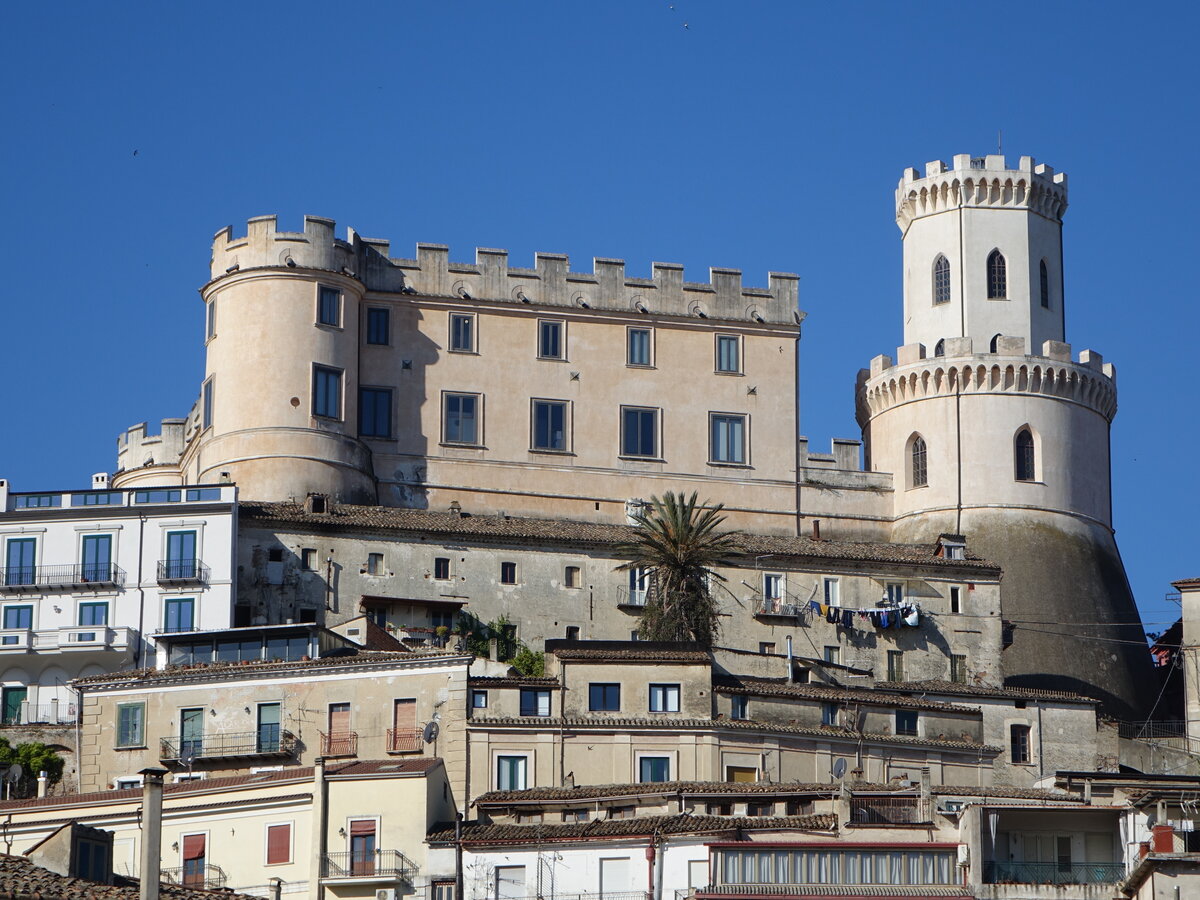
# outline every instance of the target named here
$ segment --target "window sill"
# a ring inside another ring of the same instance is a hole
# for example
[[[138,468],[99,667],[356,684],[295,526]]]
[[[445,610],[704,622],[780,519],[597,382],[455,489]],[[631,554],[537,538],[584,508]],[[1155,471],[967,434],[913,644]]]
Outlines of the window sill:
[[[1007,301],[1011,298],[1006,297],[988,297],[987,300],[992,301]]]
[[[488,449],[486,445],[475,443],[464,443],[441,441],[438,446],[445,448],[461,449],[484,450]]]
[[[551,357],[538,355],[536,359],[540,361],[545,361],[565,363],[569,362],[568,358],[562,357]]]
[[[723,376],[744,377],[745,373],[741,371],[730,371],[714,370],[714,374]]]
[[[359,437],[361,440],[376,441],[393,441],[397,439],[390,435],[385,436],[373,435],[361,435],[360,433]]]
[[[708,464],[709,466],[735,469],[751,469],[754,467],[749,464],[737,462],[722,462],[709,460]]]
[[[312,413],[312,418],[332,423],[342,423],[343,419],[339,416],[332,416],[316,413]]]
[[[906,491],[917,491],[926,489],[930,488],[928,484],[923,484],[919,485],[914,485],[906,488]]]
[[[364,342],[364,346],[385,347],[389,347],[392,345],[390,343],[382,342],[374,342],[369,340]]]
[[[140,745],[118,746],[114,747],[114,751],[143,751],[147,749],[149,745],[142,744]]]
[[[314,326],[325,330],[341,332],[345,330],[343,325],[338,324],[324,323],[319,321],[314,323]]]
[[[647,370],[653,370],[657,368],[654,364],[645,364],[631,363],[627,362],[626,365],[627,368],[631,368]]]
[[[1045,486],[1045,482],[1035,479],[1014,479],[1014,482],[1018,484],[1032,485]]]
[[[576,455],[573,451],[567,450],[559,450],[544,448],[529,448],[528,452],[538,454],[557,456],[566,456],[573,457]]]
[[[478,351],[474,349],[458,349],[450,348],[445,352],[466,356],[478,356],[480,355]]]
[[[635,462],[662,463],[666,463],[666,459],[658,456],[642,456],[622,454],[618,454],[618,458],[621,460]]]

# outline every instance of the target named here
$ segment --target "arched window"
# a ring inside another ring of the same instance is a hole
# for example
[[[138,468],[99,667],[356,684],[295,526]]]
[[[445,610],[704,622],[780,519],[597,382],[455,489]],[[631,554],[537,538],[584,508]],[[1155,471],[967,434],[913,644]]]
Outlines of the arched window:
[[[1015,454],[1015,478],[1019,481],[1036,481],[1035,450],[1035,441],[1030,429],[1026,427],[1019,430],[1016,435],[1014,444]]]
[[[1040,296],[1041,306],[1048,309],[1050,305],[1050,299],[1049,276],[1048,269],[1045,259],[1040,261]]]
[[[992,337],[989,346],[989,352],[996,353],[998,348],[998,341],[1002,335],[998,333]]]
[[[1006,299],[1007,295],[1006,282],[1006,264],[1005,257],[997,250],[992,250],[987,259],[987,299]]]
[[[934,354],[935,357],[941,357],[945,355],[945,339],[940,339],[935,343]]]
[[[911,442],[910,450],[912,468],[911,472],[912,476],[911,487],[917,487],[928,486],[927,449],[926,443],[920,435],[915,435]]]
[[[939,254],[933,265],[933,301],[934,305],[949,303],[951,298],[950,265],[945,256]]]

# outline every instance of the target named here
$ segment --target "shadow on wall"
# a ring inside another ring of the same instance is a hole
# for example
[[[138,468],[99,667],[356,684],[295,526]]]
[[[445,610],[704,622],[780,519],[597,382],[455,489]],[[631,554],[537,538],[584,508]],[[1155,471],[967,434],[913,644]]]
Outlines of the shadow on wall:
[[[238,603],[234,610],[234,627],[285,623],[290,620],[297,623],[321,621],[328,591],[324,573],[327,561],[321,554],[319,546],[313,542],[311,559],[306,560],[299,554],[276,539],[251,547],[249,567],[239,565],[238,580]]]
[[[387,349],[390,363],[374,370],[386,375],[397,391],[394,451],[383,455],[377,447],[374,465],[380,505],[420,509],[428,509],[428,491],[427,487],[429,440],[427,429],[441,429],[442,396],[429,396],[427,371],[440,357],[441,346],[420,331],[422,312],[414,306],[393,306],[395,345]],[[467,382],[460,386],[463,393],[483,393],[484,385]]]

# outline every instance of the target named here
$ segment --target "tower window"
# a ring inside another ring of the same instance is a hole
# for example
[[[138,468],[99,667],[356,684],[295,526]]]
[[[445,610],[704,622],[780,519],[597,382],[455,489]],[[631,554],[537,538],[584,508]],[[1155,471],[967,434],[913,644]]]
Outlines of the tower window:
[[[988,299],[1007,299],[1006,276],[1006,260],[999,250],[992,250],[987,259],[987,271]]]
[[[1048,268],[1044,258],[1040,263],[1040,298],[1041,306],[1048,309],[1050,305],[1049,288],[1049,277]]]
[[[911,443],[912,482],[911,487],[923,487],[928,485],[927,460],[927,444],[920,435],[915,435]]]
[[[951,302],[950,266],[945,256],[939,254],[933,265],[933,305],[938,305]]]
[[[1035,453],[1035,444],[1033,436],[1028,428],[1022,428],[1015,437],[1015,478],[1019,481],[1036,481]]]
[[[991,339],[989,346],[989,352],[996,353],[998,349],[998,344],[1001,334],[997,333]]]
[[[940,339],[935,343],[934,354],[935,357],[943,357],[945,354],[945,339]]]

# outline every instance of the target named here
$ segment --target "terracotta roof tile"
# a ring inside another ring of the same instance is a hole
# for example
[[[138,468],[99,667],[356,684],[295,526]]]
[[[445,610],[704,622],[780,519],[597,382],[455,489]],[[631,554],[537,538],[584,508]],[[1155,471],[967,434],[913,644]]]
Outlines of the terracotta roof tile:
[[[614,546],[629,541],[635,530],[632,526],[577,521],[494,515],[477,515],[375,506],[334,505],[328,514],[306,513],[300,503],[243,502],[239,504],[240,524],[293,525],[319,531],[351,529],[424,534],[497,541],[544,541],[548,543]],[[816,541],[803,537],[745,534],[739,536],[738,549],[747,556],[770,555],[783,557],[875,562],[998,571],[998,566],[969,554],[965,560],[951,560],[935,556],[936,544],[904,544],[884,542]]]
[[[586,840],[609,837],[616,838],[656,834],[678,834],[723,832],[739,830],[788,830],[831,831],[837,823],[834,815],[819,815],[780,817],[740,817],[696,816],[686,815],[649,816],[627,819],[594,820],[584,823],[523,825],[501,824],[484,825],[476,823],[465,824],[462,830],[462,842],[472,844],[500,844],[578,839]],[[455,837],[453,828],[430,832],[427,841],[432,844],[453,842]]]
[[[505,676],[471,676],[468,681],[471,687],[485,688],[492,687],[498,688],[515,687],[538,687],[552,689],[561,689],[558,679],[545,677]]]
[[[714,691],[723,694],[734,694],[829,701],[856,702],[891,707],[981,715],[981,710],[977,707],[961,706],[933,700],[923,700],[894,693],[880,692],[869,689],[844,688],[812,683],[806,684],[788,683],[782,680],[741,676],[719,676],[714,678]]]
[[[770,794],[774,795],[815,794],[828,796],[839,788],[837,784],[800,783],[671,781],[654,783],[632,783],[530,788],[522,790],[494,791],[486,793],[476,799],[475,804],[559,801],[563,802],[582,801],[603,798],[653,795]],[[872,785],[873,789],[892,789],[887,785]]]
[[[928,693],[1008,699],[1037,699],[1069,701],[1083,703],[1095,703],[1099,702],[1080,694],[1042,689],[1011,687],[988,687],[938,680],[925,680],[921,681],[889,682],[876,682],[875,690],[913,694]]]
[[[561,660],[599,660],[607,662],[620,662],[625,661],[711,664],[711,653],[697,644],[681,643],[633,641],[570,641],[559,639],[552,639],[545,642],[545,650]]]
[[[442,764],[442,760],[437,757],[421,757],[419,758],[372,760],[358,760],[336,767],[332,767],[327,770],[328,777],[403,774],[414,774],[427,772]]]
[[[139,900],[138,880],[116,875],[113,886],[73,877],[59,875],[35,864],[25,857],[0,854],[0,895],[12,897],[37,897],[43,900]],[[191,889],[163,882],[160,886],[160,896],[167,900],[249,900],[250,895],[226,891],[211,891]]]

